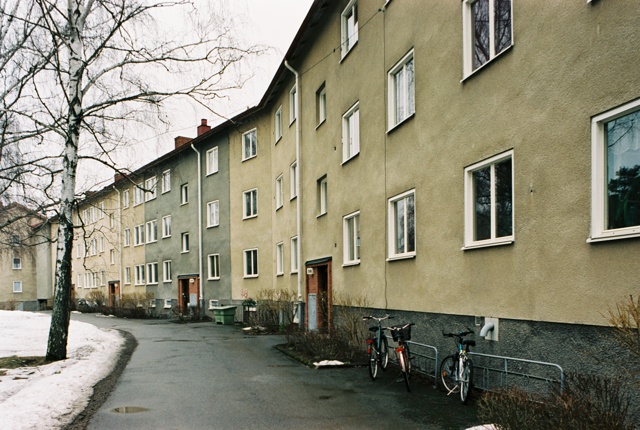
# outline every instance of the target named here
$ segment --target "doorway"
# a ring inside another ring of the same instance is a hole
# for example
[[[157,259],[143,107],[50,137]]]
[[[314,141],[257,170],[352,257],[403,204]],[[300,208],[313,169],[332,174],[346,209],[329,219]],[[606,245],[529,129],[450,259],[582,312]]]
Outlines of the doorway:
[[[182,315],[188,315],[192,312],[198,316],[200,312],[199,293],[199,278],[195,276],[178,277],[178,298],[179,310]]]
[[[332,316],[332,299],[331,276],[331,259],[326,259],[313,261],[306,264],[307,305],[307,328],[310,330],[317,330],[321,332],[327,332],[331,326]]]
[[[109,281],[108,286],[108,307],[115,307],[119,304],[120,292],[120,285],[118,281]]]

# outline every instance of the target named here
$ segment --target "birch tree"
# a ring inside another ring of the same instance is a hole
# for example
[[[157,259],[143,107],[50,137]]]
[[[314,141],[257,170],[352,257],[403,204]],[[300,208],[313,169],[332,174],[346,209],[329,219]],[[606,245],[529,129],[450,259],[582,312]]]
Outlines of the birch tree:
[[[242,85],[242,79],[232,72],[247,57],[260,52],[256,47],[241,47],[232,37],[232,23],[225,16],[205,14],[180,22],[173,34],[164,34],[156,19],[166,10],[176,19],[182,10],[195,10],[189,1],[105,0],[0,0],[0,196],[0,200],[28,203],[39,212],[55,211],[58,225],[55,264],[54,304],[46,357],[50,360],[66,359],[72,282],[71,275],[71,258],[74,224],[73,212],[78,198],[85,190],[77,184],[78,173],[90,162],[106,166],[119,173],[127,172],[114,161],[113,154],[121,145],[135,141],[130,125],[164,121],[163,110],[176,97],[187,98],[211,110],[215,98],[225,91]]]

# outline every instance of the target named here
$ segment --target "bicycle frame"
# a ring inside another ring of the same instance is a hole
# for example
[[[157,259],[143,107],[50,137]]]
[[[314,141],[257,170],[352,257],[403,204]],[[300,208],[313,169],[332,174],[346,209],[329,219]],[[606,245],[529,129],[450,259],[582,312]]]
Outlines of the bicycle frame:
[[[379,366],[382,370],[386,369],[388,362],[388,342],[382,326],[382,321],[393,318],[393,317],[387,314],[383,317],[364,316],[363,320],[373,319],[377,322],[376,326],[369,327],[369,331],[376,334],[374,336],[367,338],[367,353],[369,356],[369,373],[372,380],[375,380]]]
[[[475,341],[471,340],[464,340],[464,336],[474,333],[471,329],[466,332],[452,333],[442,333],[446,337],[454,337],[457,349],[456,353],[445,358],[441,364],[441,377],[443,385],[450,395],[451,393],[460,392],[462,402],[466,403],[472,383],[473,367],[472,359],[467,355],[471,347],[476,345]]]

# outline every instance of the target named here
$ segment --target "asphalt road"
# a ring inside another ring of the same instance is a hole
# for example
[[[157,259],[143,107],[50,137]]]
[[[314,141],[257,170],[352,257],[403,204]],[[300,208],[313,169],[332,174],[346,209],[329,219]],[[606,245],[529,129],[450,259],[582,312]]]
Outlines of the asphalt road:
[[[131,333],[138,343],[129,361],[106,400],[89,419],[87,428],[91,430],[122,429],[374,429],[463,429],[479,424],[474,404],[464,406],[455,398],[449,398],[426,381],[414,381],[411,393],[407,393],[403,382],[395,382],[399,372],[393,367],[381,374],[375,382],[370,381],[366,368],[310,369],[278,351],[272,347],[285,341],[282,337],[245,335],[238,327],[220,325],[210,322],[181,324],[164,320],[128,320],[73,314],[73,319],[90,323],[103,328],[114,328]]]

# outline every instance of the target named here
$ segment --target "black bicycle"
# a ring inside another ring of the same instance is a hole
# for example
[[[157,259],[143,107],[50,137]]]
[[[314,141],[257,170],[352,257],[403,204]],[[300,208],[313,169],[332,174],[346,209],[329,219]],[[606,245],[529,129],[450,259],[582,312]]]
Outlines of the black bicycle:
[[[377,325],[368,328],[372,335],[366,340],[367,344],[367,352],[369,356],[369,374],[372,380],[376,380],[379,367],[384,371],[387,367],[389,359],[388,354],[388,341],[383,329],[381,322],[387,319],[392,319],[393,317],[388,314],[383,317],[377,318],[379,317],[367,316],[363,317],[363,320],[373,320],[377,321]]]
[[[440,368],[440,373],[442,382],[449,395],[453,393],[459,393],[463,403],[467,402],[472,385],[473,375],[473,363],[468,354],[470,347],[477,345],[474,340],[464,340],[464,337],[475,332],[467,328],[468,331],[464,331],[457,333],[443,333],[443,336],[455,338],[457,352],[445,358],[442,362]]]

